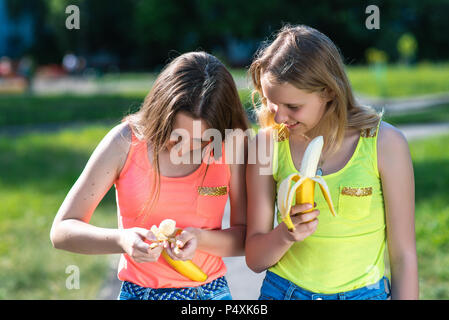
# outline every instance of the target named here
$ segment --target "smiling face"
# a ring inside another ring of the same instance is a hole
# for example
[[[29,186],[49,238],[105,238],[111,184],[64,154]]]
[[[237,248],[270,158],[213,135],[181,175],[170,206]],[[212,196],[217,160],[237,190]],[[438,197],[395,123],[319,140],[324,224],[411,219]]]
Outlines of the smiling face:
[[[279,124],[284,123],[292,134],[306,134],[318,124],[325,111],[326,103],[331,100],[323,98],[319,93],[313,92],[311,93],[297,88],[291,84],[286,82],[280,84],[273,81],[269,74],[263,74],[261,78],[261,84],[263,95],[266,99],[266,105],[274,115],[274,121]]]

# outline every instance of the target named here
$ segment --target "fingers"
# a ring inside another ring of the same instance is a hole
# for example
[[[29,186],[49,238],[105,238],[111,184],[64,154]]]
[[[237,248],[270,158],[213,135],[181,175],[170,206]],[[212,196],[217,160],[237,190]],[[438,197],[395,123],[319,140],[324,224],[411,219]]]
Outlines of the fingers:
[[[298,214],[291,217],[292,222],[295,226],[295,230],[289,232],[285,226],[285,230],[287,231],[287,239],[294,242],[298,241],[302,241],[306,238],[311,235],[316,231],[318,224],[318,220],[317,218],[320,213],[320,210],[314,210],[310,212]],[[301,210],[307,206],[302,205]]]
[[[163,248],[162,245],[157,244],[159,245],[154,246],[150,245],[149,244],[142,241],[136,241],[136,242],[133,246],[130,256],[132,257],[132,259],[139,263],[149,262],[153,262],[157,261],[161,253]]]
[[[292,206],[290,214],[293,216],[304,212],[313,208],[313,207],[311,204],[307,203],[303,204],[300,204]],[[315,205],[316,207],[316,202]]]
[[[288,238],[292,241],[296,242],[298,241],[302,241],[311,235],[315,232],[318,225],[318,219],[315,219],[309,222],[306,222],[295,225],[295,230],[293,231],[288,231]]]
[[[153,242],[158,240],[151,231],[141,228],[133,228],[136,235],[133,243],[131,249],[130,255],[132,259],[139,263],[148,262],[153,262],[157,261],[163,249],[163,243]],[[144,242],[145,240],[151,242],[151,243]]]
[[[176,239],[174,243],[169,243],[166,247],[166,251],[169,256],[175,260],[189,260],[193,259],[197,245],[197,240],[194,234],[184,230],[182,233],[175,238]]]
[[[157,237],[154,234],[154,233],[147,229],[141,228],[134,228],[134,231],[138,234],[143,238],[150,241],[157,241]]]
[[[301,224],[309,222],[315,219],[319,216],[320,212],[319,210],[316,210],[306,213],[299,214],[291,217],[292,222],[295,226]]]

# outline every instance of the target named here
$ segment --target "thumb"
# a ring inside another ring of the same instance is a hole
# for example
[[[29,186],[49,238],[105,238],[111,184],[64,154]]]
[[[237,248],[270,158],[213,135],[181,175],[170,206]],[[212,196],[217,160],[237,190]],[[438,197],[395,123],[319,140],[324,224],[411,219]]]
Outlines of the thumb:
[[[134,242],[134,247],[138,250],[142,252],[148,252],[151,248],[149,244],[141,240],[143,239],[136,239],[135,244]]]
[[[156,241],[157,241],[157,239],[153,232],[150,231],[150,230],[142,228],[135,228],[134,230],[143,240]]]

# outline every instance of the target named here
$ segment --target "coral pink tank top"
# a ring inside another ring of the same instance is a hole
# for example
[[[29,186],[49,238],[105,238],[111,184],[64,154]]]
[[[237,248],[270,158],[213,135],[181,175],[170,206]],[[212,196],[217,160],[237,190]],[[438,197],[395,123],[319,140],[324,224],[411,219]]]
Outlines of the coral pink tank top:
[[[115,183],[119,228],[125,228],[140,227],[150,229],[152,225],[159,225],[163,219],[174,219],[180,228],[192,227],[206,229],[221,229],[222,219],[228,196],[230,177],[230,170],[225,161],[224,144],[222,146],[222,157],[214,162],[210,163],[206,171],[207,164],[203,161],[197,170],[185,177],[171,177],[161,176],[159,200],[155,202],[151,211],[141,215],[142,210],[153,195],[153,168],[148,157],[147,142],[139,140],[132,132],[132,142],[125,165]],[[226,267],[221,257],[197,250],[193,260],[208,276],[207,282],[198,282],[192,281],[175,271],[161,256],[157,262],[141,263],[134,262],[126,253],[121,255],[118,271],[118,278],[123,281],[128,281],[144,287],[157,288],[173,288],[198,286],[222,276],[226,273]]]

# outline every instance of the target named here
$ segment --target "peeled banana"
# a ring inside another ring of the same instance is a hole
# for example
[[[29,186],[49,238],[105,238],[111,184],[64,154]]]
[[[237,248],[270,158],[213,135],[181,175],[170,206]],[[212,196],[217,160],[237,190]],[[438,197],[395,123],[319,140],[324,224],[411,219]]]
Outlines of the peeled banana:
[[[305,151],[301,164],[300,172],[291,174],[280,183],[277,198],[277,203],[281,216],[282,220],[286,225],[290,231],[295,230],[290,214],[293,198],[296,192],[296,204],[302,204],[309,203],[314,205],[314,200],[315,182],[319,184],[321,191],[324,196],[333,216],[336,216],[329,190],[325,180],[320,176],[316,175],[317,168],[324,142],[323,137],[322,136],[318,136],[311,141]],[[304,213],[312,211],[314,209],[311,209],[304,212]],[[294,184],[291,188],[291,182],[294,181]]]
[[[202,282],[206,281],[208,277],[197,265],[190,260],[186,261],[179,260],[175,260],[170,257],[164,249],[161,254],[168,264],[181,274],[186,277],[193,281]],[[149,246],[153,247],[157,246],[159,242],[167,241],[171,243],[175,243],[175,236],[182,232],[182,229],[176,228],[176,221],[169,219],[165,219],[160,223],[159,227],[153,225],[150,230],[156,237],[158,242],[155,242]],[[176,254],[180,250],[178,246],[175,246],[174,251]]]

